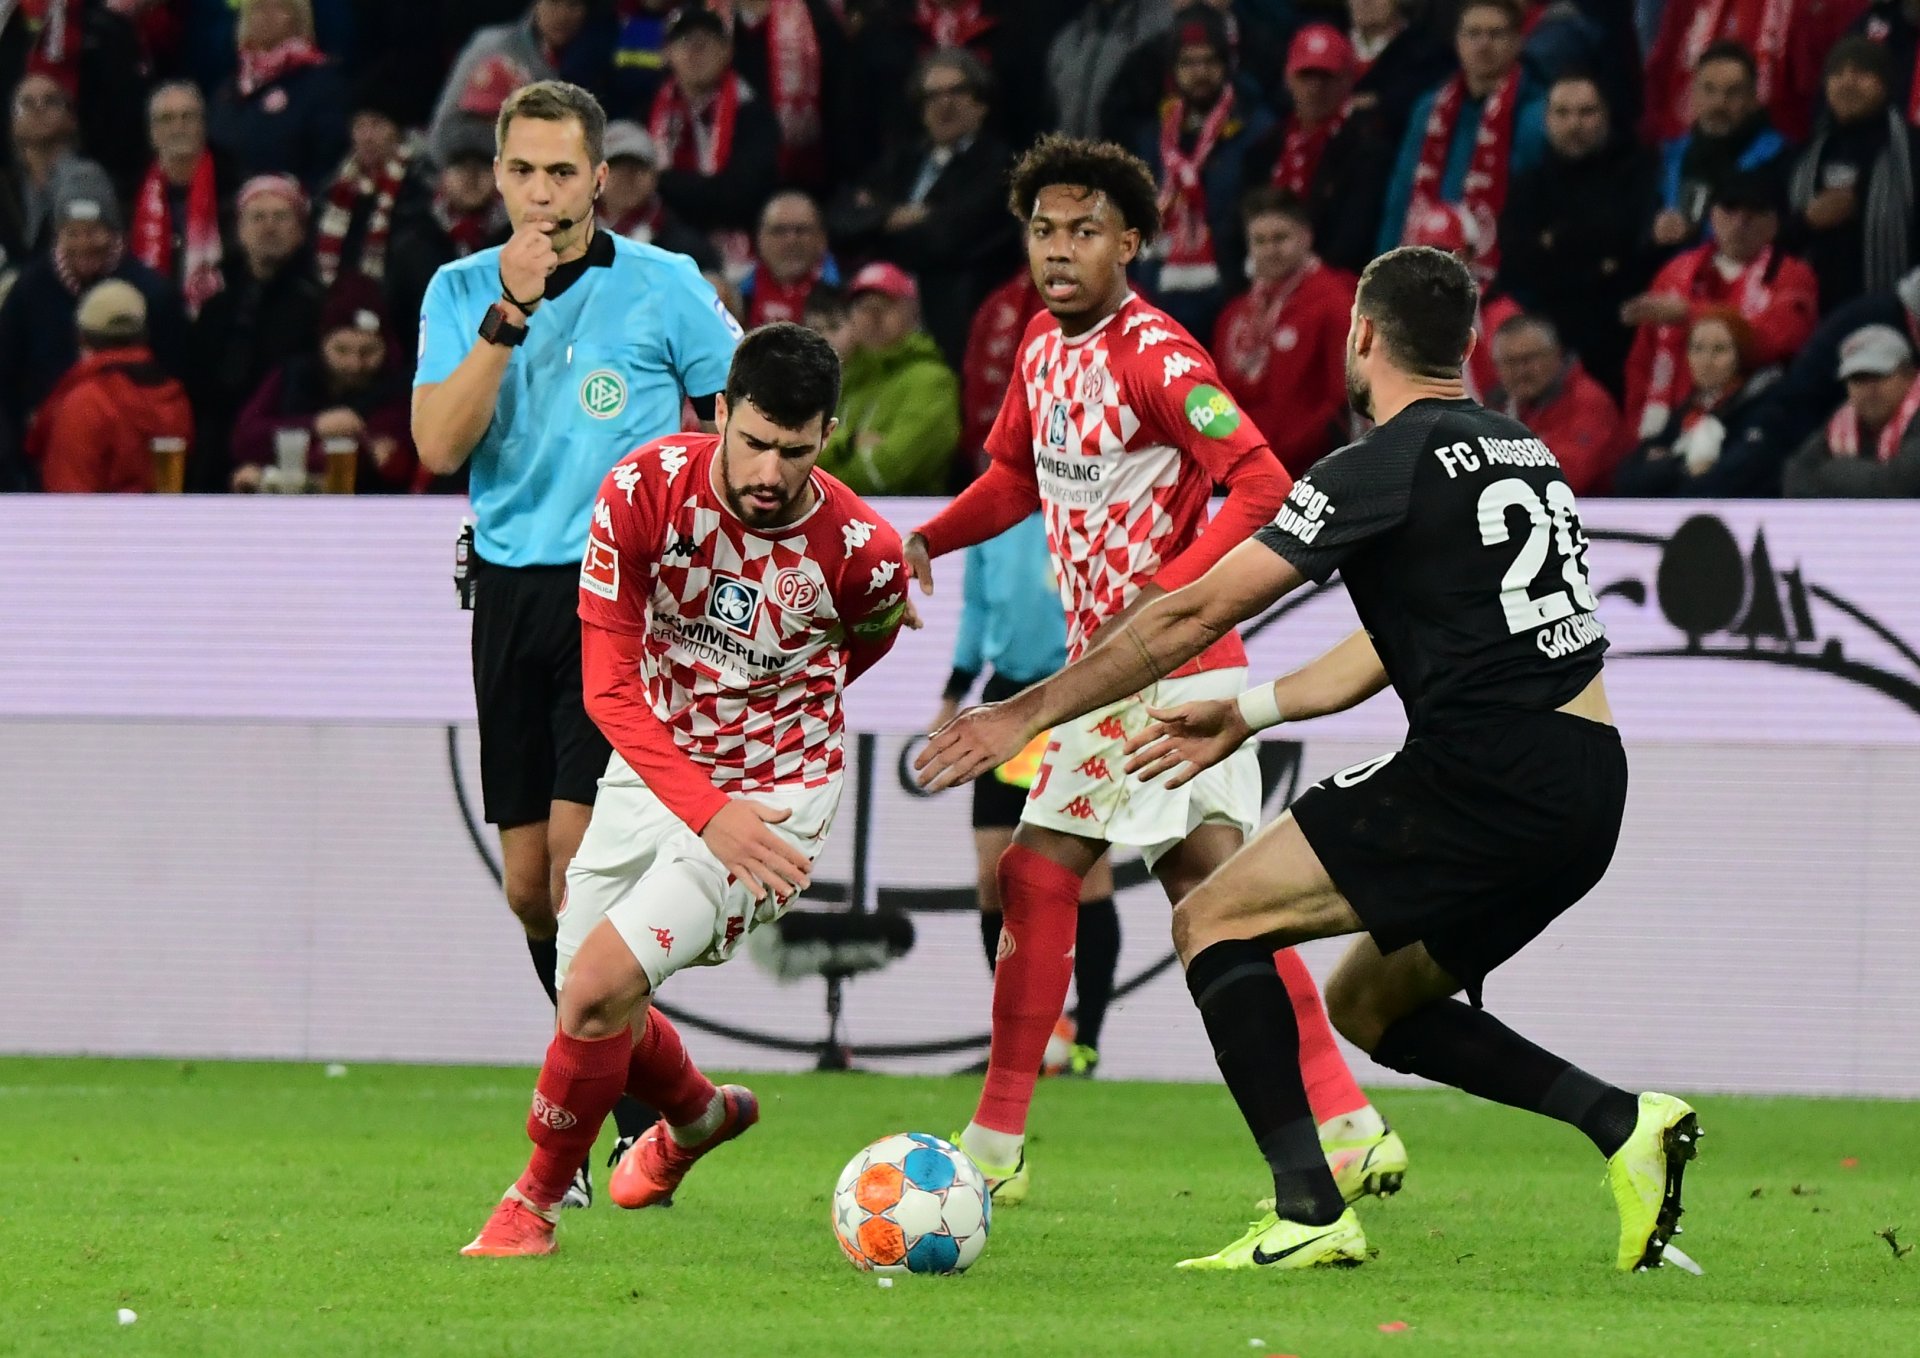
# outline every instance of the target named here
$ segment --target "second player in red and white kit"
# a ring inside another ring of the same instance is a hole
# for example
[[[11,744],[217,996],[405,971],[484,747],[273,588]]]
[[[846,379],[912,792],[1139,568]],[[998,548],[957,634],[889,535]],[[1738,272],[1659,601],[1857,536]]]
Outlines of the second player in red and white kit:
[[[1226,395],[1211,358],[1180,325],[1129,289],[1125,268],[1152,241],[1160,222],[1156,187],[1144,163],[1116,145],[1053,136],[1042,140],[1014,170],[1010,207],[1026,226],[1030,269],[1047,308],[1027,326],[1004,405],[988,440],[991,467],[945,510],[907,539],[907,561],[930,592],[932,559],[1003,532],[1037,507],[1043,510],[1067,616],[1070,659],[1078,659],[1106,629],[1160,595],[1192,582],[1276,515],[1292,486],[1263,435]],[[1022,1201],[1028,1190],[1024,1127],[1047,1037],[1067,996],[1081,879],[1112,843],[1137,847],[1174,903],[1232,855],[1257,826],[1262,798],[1252,743],[1178,790],[1126,775],[1126,740],[1149,724],[1149,709],[1238,694],[1245,685],[1246,655],[1238,632],[1228,632],[1194,660],[1139,694],[1054,730],[1014,841],[998,867],[1004,909],[988,1071],[979,1106],[961,1137],[1005,1205]],[[1305,964],[1288,951],[1277,962],[1302,1015],[1302,1062],[1329,1156],[1351,1195],[1397,1188],[1406,1154],[1347,1071]],[[1220,513],[1209,523],[1207,503],[1216,482],[1228,490]]]
[[[718,411],[720,433],[659,439],[622,458],[602,485],[579,578],[586,707],[614,748],[585,837],[569,868],[559,927],[559,1028],[546,1054],[526,1128],[535,1146],[528,1167],[463,1254],[497,1256],[552,1252],[555,1206],[620,1093],[633,1092],[664,1114],[616,1166],[608,1191],[624,1208],[665,1204],[697,1158],[752,1126],[759,1113],[750,1090],[714,1087],[690,1060],[677,1032],[649,999],[676,970],[725,961],[750,930],[777,917],[802,887],[829,830],[842,792],[844,687],[886,654],[910,613],[898,535],[852,491],[814,466],[838,401],[841,370],[832,349],[814,332],[779,323],[754,331],[740,343]]]

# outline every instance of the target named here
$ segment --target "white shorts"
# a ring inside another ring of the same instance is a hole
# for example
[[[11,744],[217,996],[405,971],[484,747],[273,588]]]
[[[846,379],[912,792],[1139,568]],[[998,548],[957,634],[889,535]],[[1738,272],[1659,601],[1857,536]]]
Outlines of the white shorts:
[[[1047,753],[1023,811],[1021,822],[1088,838],[1140,848],[1149,868],[1202,824],[1221,823],[1236,826],[1250,837],[1259,823],[1261,800],[1259,769],[1253,740],[1179,789],[1168,789],[1163,779],[1145,782],[1124,773],[1126,739],[1150,723],[1145,706],[1169,707],[1198,700],[1236,696],[1245,687],[1246,669],[1236,667],[1163,680],[1138,695],[1056,728],[1050,737]]]
[[[584,838],[567,871],[567,886],[558,920],[558,983],[563,985],[573,957],[602,918],[610,920],[656,990],[669,975],[687,966],[715,965],[728,959],[747,932],[782,915],[790,902],[771,897],[757,903],[745,887],[733,881],[702,840],[639,782],[602,781]],[[792,810],[791,817],[771,828],[813,860],[823,845],[840,800],[841,780],[837,777],[820,787],[740,794],[749,800]],[[616,754],[609,772],[624,766]]]

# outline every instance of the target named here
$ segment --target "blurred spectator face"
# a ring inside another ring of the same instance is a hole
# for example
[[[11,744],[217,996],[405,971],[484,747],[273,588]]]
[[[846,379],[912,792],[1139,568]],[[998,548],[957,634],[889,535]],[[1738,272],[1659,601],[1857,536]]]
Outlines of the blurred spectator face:
[[[114,248],[118,240],[118,234],[100,222],[75,221],[62,224],[57,231],[56,245],[68,268],[83,288],[105,277],[112,266]]]
[[[1824,88],[1827,105],[1837,123],[1844,125],[1854,124],[1882,115],[1888,101],[1888,89],[1877,73],[1857,66],[1840,65],[1826,77]]]
[[[398,155],[401,147],[402,136],[400,127],[386,114],[364,110],[354,115],[350,131],[352,154],[361,167],[370,172],[376,171]]]
[[[149,109],[149,133],[152,146],[157,155],[167,160],[196,160],[206,147],[206,124],[204,102],[197,89],[190,85],[177,84],[163,87],[153,95]]]
[[[1885,427],[1893,418],[1915,379],[1916,369],[1910,364],[1906,364],[1885,375],[1858,374],[1846,380],[1847,398],[1863,428],[1877,430]]]
[[[1598,88],[1587,80],[1562,80],[1550,92],[1546,117],[1546,130],[1549,143],[1558,154],[1570,161],[1584,160],[1602,149],[1610,136],[1610,114]]]
[[[850,311],[841,303],[832,307],[817,310],[809,308],[805,316],[805,324],[828,341],[843,363],[850,358],[855,348],[853,323]]]
[[[760,259],[778,280],[788,282],[811,275],[824,262],[828,241],[819,210],[807,195],[800,193],[783,193],[770,200],[762,215],[756,238],[756,249]]]
[[[607,180],[602,202],[609,217],[618,220],[646,206],[654,197],[658,187],[659,173],[655,167],[636,156],[623,156],[609,161]]]
[[[977,95],[963,72],[950,65],[935,64],[925,73],[920,91],[920,103],[923,125],[934,145],[942,147],[955,145],[977,134],[987,117],[987,106]]]
[[[1751,262],[1773,244],[1777,235],[1779,222],[1777,214],[1769,210],[1714,205],[1710,214],[1712,228],[1721,254],[1732,260],[1743,264]]]
[[[1758,108],[1757,93],[1753,79],[1744,66],[1736,61],[1725,59],[1702,63],[1696,71],[1691,88],[1691,103],[1694,125],[1698,131],[1712,137],[1725,137],[1749,120]]]
[[[1483,88],[1504,78],[1518,59],[1521,45],[1520,36],[1505,10],[1496,6],[1469,3],[1461,12],[1456,32],[1456,52],[1459,63],[1469,85]]]
[[[1328,71],[1308,70],[1286,75],[1286,82],[1296,113],[1301,120],[1309,124],[1319,124],[1335,116],[1351,94],[1351,81]]]
[[[1399,0],[1349,0],[1348,8],[1354,27],[1364,32],[1374,32],[1399,26],[1400,21]]]
[[[337,397],[364,389],[376,378],[384,366],[387,345],[382,334],[354,328],[341,328],[330,333],[322,339],[321,352],[330,388]]]
[[[1173,83],[1176,91],[1188,104],[1209,109],[1218,100],[1225,88],[1227,69],[1218,52],[1211,45],[1189,44],[1180,47],[1176,54],[1173,69]]]
[[[529,224],[546,225],[565,219],[581,225],[594,217],[593,195],[600,184],[589,156],[584,129],[576,117],[557,121],[516,116],[509,125],[496,164],[496,184],[506,204],[509,218],[516,231]]]
[[[918,309],[915,303],[876,292],[864,292],[853,298],[851,306],[851,324],[855,348],[870,350],[888,348],[905,338],[918,327]]]
[[[306,22],[300,11],[287,0],[254,0],[245,10],[237,30],[237,42],[243,50],[267,51],[306,33]]]
[[[1259,281],[1277,281],[1288,277],[1305,264],[1313,249],[1312,233],[1307,225],[1284,213],[1268,212],[1252,219],[1247,226],[1248,256],[1252,277]]]
[[[304,240],[305,224],[300,207],[289,199],[278,194],[262,194],[250,199],[237,215],[236,232],[241,248],[256,272],[267,275],[274,272],[296,253]]]
[[[490,205],[496,192],[491,164],[482,160],[459,160],[445,167],[440,173],[438,184],[440,193],[454,214],[469,215],[485,211]]]
[[[1718,396],[1732,389],[1738,381],[1740,365],[1738,345],[1733,334],[1723,320],[1709,319],[1697,323],[1690,334],[1687,355],[1689,369],[1695,389],[1710,396]]]
[[[674,78],[688,95],[703,96],[717,88],[731,61],[731,45],[727,40],[702,30],[695,30],[684,34],[668,45],[665,52],[667,63]]]
[[[35,74],[24,77],[16,88],[12,103],[11,130],[14,144],[21,147],[44,148],[72,141],[75,135],[76,127],[72,106],[63,89],[49,77]]]
[[[577,37],[585,24],[588,13],[587,0],[536,0],[532,12],[535,27],[544,42],[553,47],[564,47]]]
[[[1536,325],[1524,325],[1496,337],[1493,342],[1493,356],[1498,379],[1512,401],[1524,405],[1538,401],[1548,392],[1564,364],[1563,351],[1548,331]]]

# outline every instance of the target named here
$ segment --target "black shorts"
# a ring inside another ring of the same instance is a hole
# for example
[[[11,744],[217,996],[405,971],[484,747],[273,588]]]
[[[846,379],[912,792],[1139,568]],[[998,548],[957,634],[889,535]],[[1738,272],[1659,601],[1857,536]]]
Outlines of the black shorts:
[[[547,821],[554,800],[592,805],[612,749],[585,711],[582,692],[577,566],[504,567],[481,562],[476,555],[472,565],[475,590],[472,631],[472,658],[479,727],[484,819],[503,828]]]
[[[973,785],[972,824],[974,829],[1012,829],[1018,826],[1030,789],[1005,782],[993,771],[974,779]],[[982,702],[998,702],[1012,696],[1028,685],[994,672],[987,680],[982,692]]]
[[[1418,941],[1479,1002],[1482,981],[1600,882],[1614,854],[1624,809],[1629,773],[1616,728],[1563,713],[1522,714],[1483,726],[1415,738],[1394,754],[1351,768],[1308,788],[1292,805],[1291,812],[1331,878],[1384,954]]]

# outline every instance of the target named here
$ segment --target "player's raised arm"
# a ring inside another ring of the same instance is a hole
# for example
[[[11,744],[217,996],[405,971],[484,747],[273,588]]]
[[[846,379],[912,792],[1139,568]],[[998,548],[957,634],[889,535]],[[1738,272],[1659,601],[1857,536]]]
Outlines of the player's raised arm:
[[[1004,702],[971,709],[936,733],[916,760],[921,786],[935,790],[969,780],[1011,758],[1038,732],[1134,694],[1180,667],[1241,622],[1273,604],[1306,578],[1283,557],[1256,542],[1243,542],[1197,582],[1159,598],[1068,668]]]

